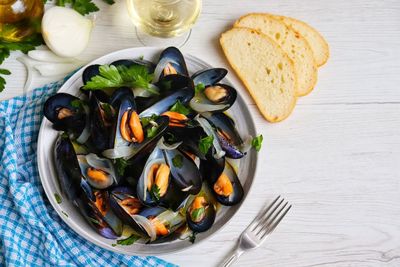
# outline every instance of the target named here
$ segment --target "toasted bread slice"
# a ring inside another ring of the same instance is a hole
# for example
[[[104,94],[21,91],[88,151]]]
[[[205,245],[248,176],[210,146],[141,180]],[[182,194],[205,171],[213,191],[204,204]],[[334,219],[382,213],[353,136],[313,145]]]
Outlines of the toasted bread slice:
[[[222,34],[220,38],[220,42],[224,52],[230,64],[246,87],[265,119],[271,122],[278,122],[288,117],[294,108],[296,101],[295,91],[296,85],[296,77],[293,62],[277,43],[267,36],[253,29],[236,27]]]
[[[269,15],[273,17],[280,20],[297,32],[301,34],[308,42],[313,52],[314,57],[316,62],[318,66],[324,65],[327,61],[329,57],[329,45],[320,33],[312,27],[304,22],[293,18],[283,16],[273,15]]]
[[[255,29],[267,35],[272,39],[277,42],[293,61],[298,80],[298,86],[296,90],[296,96],[303,96],[311,92],[315,85],[317,80],[317,66],[311,49],[306,40],[285,24],[283,22],[265,14],[260,14],[252,13],[254,14],[249,14],[242,17],[233,25],[236,27],[246,27]]]

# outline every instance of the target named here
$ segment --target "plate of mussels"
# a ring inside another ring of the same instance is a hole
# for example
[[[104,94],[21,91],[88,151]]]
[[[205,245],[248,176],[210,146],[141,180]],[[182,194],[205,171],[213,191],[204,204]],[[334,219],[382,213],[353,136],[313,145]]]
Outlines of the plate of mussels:
[[[184,55],[174,46],[163,50],[158,48],[133,48],[114,52],[95,60],[72,75],[55,95],[51,96],[45,103],[43,108],[44,116],[38,137],[38,166],[42,184],[49,200],[56,211],[69,227],[89,241],[109,250],[132,255],[155,255],[178,251],[198,243],[212,235],[226,224],[235,214],[248,194],[253,181],[257,163],[257,153],[251,144],[256,134],[253,119],[243,99],[226,77],[228,71],[223,68],[215,68],[194,56]]]

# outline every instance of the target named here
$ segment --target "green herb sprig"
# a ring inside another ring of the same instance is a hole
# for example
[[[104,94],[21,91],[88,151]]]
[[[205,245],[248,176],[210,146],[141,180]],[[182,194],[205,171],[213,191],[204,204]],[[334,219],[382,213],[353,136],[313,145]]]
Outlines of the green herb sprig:
[[[263,139],[263,136],[261,135],[258,136],[253,138],[251,143],[252,147],[256,149],[257,152],[259,152],[261,148]]]
[[[214,137],[211,135],[200,139],[199,142],[198,146],[200,151],[203,155],[206,155],[213,144]]]

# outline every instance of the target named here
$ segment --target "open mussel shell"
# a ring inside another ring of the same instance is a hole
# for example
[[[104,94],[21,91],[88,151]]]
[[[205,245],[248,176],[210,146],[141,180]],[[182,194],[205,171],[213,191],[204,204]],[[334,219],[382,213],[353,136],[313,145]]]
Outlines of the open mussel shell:
[[[176,210],[181,207],[188,195],[188,193],[180,190],[175,181],[171,176],[171,172],[169,167],[164,166],[164,173],[161,173],[160,167],[167,164],[161,149],[157,146],[150,155],[146,163],[137,185],[137,194],[142,203],[148,206],[154,206],[159,205]],[[151,187],[155,185],[157,186],[159,195],[155,197]]]
[[[237,175],[235,171],[231,165],[225,160],[225,165],[222,173],[216,178],[215,173],[210,174],[207,180],[209,186],[215,197],[217,201],[223,205],[228,206],[232,206],[237,204],[243,199],[244,193],[243,188]]]
[[[195,96],[191,99],[190,103],[190,107],[194,110],[199,113],[210,112],[220,112],[224,111],[228,109],[233,105],[236,100],[237,96],[236,90],[232,87],[228,85],[224,84],[215,84],[206,87],[202,92],[197,92]]]
[[[139,113],[139,117],[149,117],[152,115],[159,115],[168,110],[179,100],[182,104],[186,104],[194,97],[194,86],[192,80],[188,77],[177,75],[168,75],[159,83],[161,87],[161,91],[165,90],[166,93],[162,95],[160,99],[156,102]]]
[[[68,199],[72,201],[76,200],[79,196],[81,191],[81,183],[82,177],[80,168],[76,153],[73,145],[67,134],[63,134],[58,136],[55,144],[54,151],[55,166],[58,176],[60,184],[61,191],[66,195]]]
[[[170,150],[163,150],[164,156],[167,163],[170,168],[173,179],[176,185],[181,191],[186,192],[190,194],[197,194],[201,190],[202,182],[202,177],[200,172],[197,166],[192,159],[188,157],[185,153],[183,153],[178,149],[172,149]]]
[[[113,165],[111,161],[107,159],[98,157],[96,154],[91,153],[86,155],[79,155],[77,156],[81,171],[82,174],[90,185],[95,188],[100,189],[106,189],[112,185],[116,185],[119,181],[119,177],[117,175]]]
[[[146,222],[144,223],[150,222],[150,227],[145,228],[151,242],[159,238],[164,238],[175,232],[185,222],[185,218],[178,212],[173,211],[162,207],[151,207],[149,208],[143,209],[135,219],[139,222],[139,221]]]
[[[120,219],[115,215],[110,206],[109,197],[108,192],[104,191],[94,191],[95,201],[88,198],[86,194],[82,194],[78,201],[76,202],[79,209],[85,218],[96,231],[101,235],[106,238],[111,239],[115,239],[119,237],[122,233],[123,225]]]
[[[53,123],[53,128],[59,131],[65,131],[72,135],[76,138],[80,135],[85,128],[87,121],[87,116],[85,109],[80,105],[81,101],[78,97],[65,93],[58,93],[46,100],[43,111],[46,118]]]
[[[243,141],[236,129],[234,121],[228,116],[224,113],[220,112],[214,113],[205,113],[201,115],[206,118],[215,129],[221,148],[225,151],[227,157],[235,159],[241,158],[246,154],[240,151],[240,147],[243,143]]]
[[[175,47],[169,47],[161,52],[157,65],[154,72],[155,77],[155,81],[159,80],[166,76],[173,74],[177,74],[185,76],[189,76],[186,63],[184,58],[181,52]]]
[[[89,100],[91,115],[90,125],[91,123],[90,131],[91,145],[98,151],[102,151],[109,148],[109,142],[110,136],[112,129],[115,112],[110,104],[101,102],[93,92],[90,92]]]
[[[147,232],[143,228],[143,227],[138,224],[135,219],[135,215],[138,215],[143,208],[143,206],[139,199],[136,197],[136,193],[131,188],[123,186],[119,186],[115,188],[110,192],[110,205],[113,210],[118,217],[126,224],[132,227],[137,233],[143,237],[148,237]]]
[[[191,202],[190,202],[186,211],[186,219],[188,226],[192,231],[197,233],[204,232],[211,228],[214,223],[216,215],[216,210],[213,204],[209,198],[203,194],[202,195],[198,195],[193,198]]]
[[[205,87],[216,84],[220,81],[226,76],[228,72],[226,69],[222,68],[212,68],[210,69],[202,70],[192,75],[192,79],[195,85],[202,83]]]

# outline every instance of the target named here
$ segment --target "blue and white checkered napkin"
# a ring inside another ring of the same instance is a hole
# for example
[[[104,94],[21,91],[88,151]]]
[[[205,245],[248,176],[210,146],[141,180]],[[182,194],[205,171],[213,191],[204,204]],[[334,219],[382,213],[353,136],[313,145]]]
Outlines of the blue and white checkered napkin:
[[[39,178],[36,153],[38,132],[42,118],[42,106],[46,99],[58,90],[67,78],[35,90],[24,96],[17,97],[0,103],[0,155],[1,159],[0,168],[0,266],[5,264],[11,266],[119,266],[123,265],[130,266],[174,266],[155,257],[142,257],[128,256],[104,250],[80,237],[61,220],[48,201],[42,188]]]

